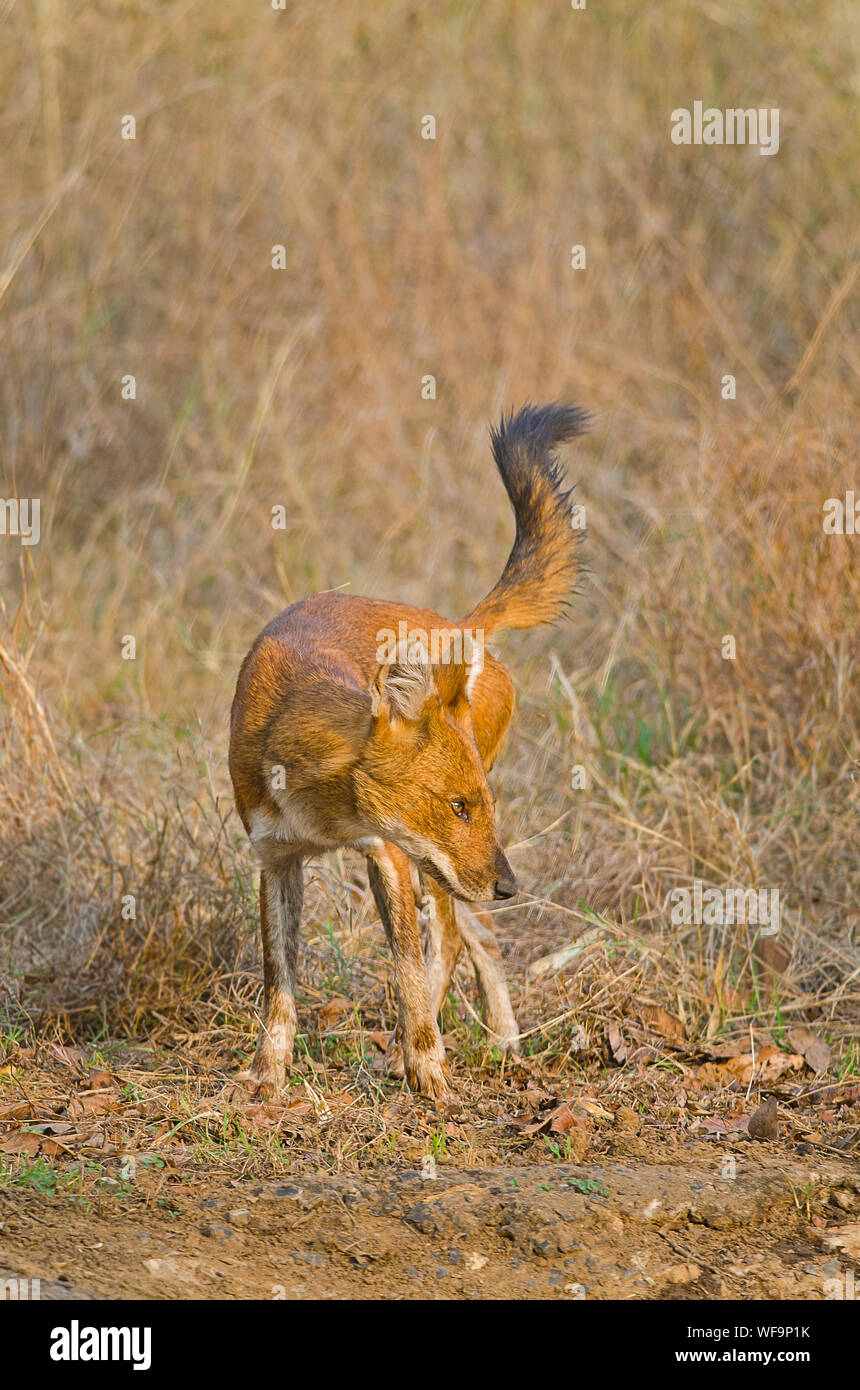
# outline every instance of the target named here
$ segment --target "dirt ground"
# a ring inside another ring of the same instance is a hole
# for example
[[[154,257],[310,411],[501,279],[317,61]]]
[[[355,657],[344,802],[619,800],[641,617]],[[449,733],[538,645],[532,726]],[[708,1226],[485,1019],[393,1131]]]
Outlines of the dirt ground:
[[[146,1182],[119,1214],[108,1196],[91,1210],[75,1209],[62,1197],[31,1199],[18,1192],[1,1197],[0,1277],[40,1278],[42,1298],[339,1299],[822,1299],[851,1263],[829,1230],[812,1227],[808,1217],[834,1193],[851,1194],[860,1205],[860,1173],[846,1164],[790,1161],[768,1148],[744,1149],[734,1181],[720,1177],[714,1159],[671,1148],[664,1160],[589,1165],[547,1164],[525,1168],[438,1169],[434,1179],[417,1170],[379,1177],[348,1177],[261,1184],[248,1179],[188,1186],[179,1181]],[[860,1255],[860,1224],[838,1236]]]
[[[860,1265],[860,1179],[857,1083],[773,1085],[778,1127],[774,1138],[751,1138],[748,1098],[736,1082],[715,1099],[715,1062],[698,1077],[690,1066],[680,1095],[675,1076],[645,1114],[631,1106],[619,1074],[580,1086],[542,1082],[525,1069],[503,1078],[465,1076],[456,1101],[439,1110],[389,1081],[378,1082],[375,1110],[365,1094],[299,1078],[279,1101],[253,1105],[229,1087],[200,1083],[194,1104],[168,1123],[145,1093],[142,1070],[93,1071],[68,1048],[40,1053],[40,1069],[5,1068],[0,1109],[8,1179],[0,1188],[0,1278],[39,1278],[41,1298],[250,1299],[822,1299],[843,1296]],[[8,1101],[12,1087],[31,1099]]]

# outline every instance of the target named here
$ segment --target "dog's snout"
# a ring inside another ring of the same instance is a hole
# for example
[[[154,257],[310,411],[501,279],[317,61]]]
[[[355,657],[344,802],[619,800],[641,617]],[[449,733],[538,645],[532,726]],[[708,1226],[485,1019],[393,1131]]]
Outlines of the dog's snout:
[[[512,869],[502,851],[498,849],[496,853],[495,866],[494,899],[508,899],[514,896],[518,891],[518,886]]]

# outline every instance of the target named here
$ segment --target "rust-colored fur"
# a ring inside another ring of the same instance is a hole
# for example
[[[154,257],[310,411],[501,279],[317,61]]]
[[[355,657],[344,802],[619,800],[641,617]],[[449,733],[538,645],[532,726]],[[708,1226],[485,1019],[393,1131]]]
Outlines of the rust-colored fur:
[[[517,1031],[490,918],[464,905],[512,895],[517,888],[496,834],[493,797],[486,780],[512,714],[515,690],[506,668],[489,653],[433,663],[408,652],[380,663],[380,632],[455,630],[433,610],[331,593],[315,595],[285,610],[264,628],[241,667],[231,717],[230,769],[238,811],[260,858],[265,1008],[251,1077],[260,1089],[276,1087],[290,1061],[295,1027],[295,969],[304,859],[339,846],[355,846],[367,855],[371,887],[393,952],[398,1010],[397,1047],[392,1048],[392,1065],[402,1064],[410,1086],[436,1098],[448,1092],[449,1076],[436,1018],[464,941],[476,968],[489,1030],[502,1046],[514,1045]],[[506,419],[492,436],[494,456],[516,514],[515,545],[499,582],[460,627],[486,635],[504,627],[532,626],[559,613],[576,577],[576,545],[552,447],[583,429],[582,413],[566,406],[528,407]],[[427,962],[421,957],[416,895],[429,928]]]

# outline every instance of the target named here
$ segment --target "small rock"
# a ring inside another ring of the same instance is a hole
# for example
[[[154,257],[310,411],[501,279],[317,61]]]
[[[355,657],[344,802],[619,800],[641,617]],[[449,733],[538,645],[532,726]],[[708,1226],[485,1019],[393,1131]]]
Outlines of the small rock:
[[[226,1242],[234,1238],[234,1232],[228,1227],[223,1225],[205,1223],[200,1226],[201,1234],[205,1237],[215,1239],[221,1242]]]
[[[420,1202],[411,1207],[405,1214],[403,1219],[422,1234],[429,1235],[440,1232],[444,1225],[443,1219],[436,1205]]]
[[[860,1259],[860,1223],[854,1223],[835,1228],[831,1228],[817,1233],[819,1241],[829,1250],[841,1250],[848,1258]]]

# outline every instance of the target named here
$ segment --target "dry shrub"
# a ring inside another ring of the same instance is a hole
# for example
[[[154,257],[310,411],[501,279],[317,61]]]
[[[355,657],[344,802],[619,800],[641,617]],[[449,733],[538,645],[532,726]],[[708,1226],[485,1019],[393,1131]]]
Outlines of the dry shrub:
[[[525,1025],[576,1011],[592,1032],[645,996],[683,1013],[693,1031],[758,1017],[820,1017],[835,1034],[857,1026],[857,538],[823,535],[822,502],[856,485],[855,146],[846,7],[760,9],[741,15],[620,5],[610,15],[527,5],[377,12],[296,3],[283,13],[228,3],[214,11],[169,0],[116,13],[13,7],[2,57],[5,210],[1,249],[3,494],[41,497],[43,540],[28,550],[0,537],[5,606],[2,859],[3,969],[22,1009],[65,1030],[246,1029],[257,995],[251,866],[230,808],[223,761],[231,683],[248,642],[274,610],[318,587],[391,595],[460,615],[494,582],[511,539],[510,515],[487,454],[486,420],[523,399],[569,398],[595,411],[595,431],[568,460],[588,514],[588,576],[567,624],[502,640],[520,686],[520,714],[498,773],[504,832],[533,903],[497,914]],[[339,970],[372,995],[380,969],[374,916],[349,858],[316,870],[304,977],[318,990]],[[673,927],[666,895],[693,879],[781,890],[789,965],[775,977],[753,959],[750,931]],[[780,152],[672,146],[668,114],[697,95],[718,105],[781,106]],[[597,938],[577,966],[524,987],[525,964],[581,933],[592,909],[603,915]],[[587,245],[588,271],[570,270],[571,244]],[[119,140],[122,114],[137,113],[137,140]],[[122,635],[136,636],[137,661],[120,660]],[[421,116],[436,115],[437,140],[420,139]],[[720,398],[724,374],[737,375],[737,400]],[[587,789],[571,790],[572,765],[586,767]],[[124,374],[137,376],[136,400],[119,395]],[[436,400],[421,399],[424,375],[436,376]],[[270,268],[276,243],[285,245],[286,271]],[[120,911],[126,893],[139,899],[133,922]],[[724,635],[736,636],[736,660],[721,657]]]

